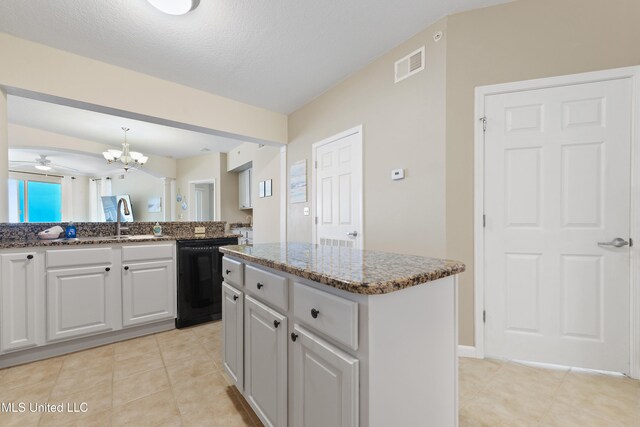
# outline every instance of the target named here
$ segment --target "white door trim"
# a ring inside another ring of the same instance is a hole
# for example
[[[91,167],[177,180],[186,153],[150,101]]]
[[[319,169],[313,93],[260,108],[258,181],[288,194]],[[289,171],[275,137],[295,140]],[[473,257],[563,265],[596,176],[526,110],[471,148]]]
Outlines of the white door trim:
[[[287,242],[287,202],[288,198],[287,185],[287,145],[280,146],[280,180],[281,184],[280,189],[280,242]]]
[[[361,249],[365,248],[364,217],[364,206],[363,202],[364,188],[364,164],[363,141],[363,126],[360,125],[342,132],[312,144],[312,161],[310,166],[311,170],[311,190],[312,236],[312,243],[316,244],[317,225],[315,219],[317,217],[316,194],[316,170],[315,166],[317,149],[322,146],[343,138],[356,134],[358,135],[357,146],[361,154],[360,156],[362,176],[360,182],[360,198],[359,196],[360,223],[362,228],[361,239]]]
[[[216,185],[216,180],[212,178],[208,179],[194,180],[188,181],[188,190],[187,192],[188,196],[186,201],[187,205],[188,221],[195,221],[195,203],[191,203],[195,201],[195,184],[213,184],[214,187],[213,212],[214,221],[219,221],[218,217],[217,212],[218,205],[216,201],[218,189]]]
[[[630,372],[632,378],[640,378],[640,250],[638,246],[640,242],[640,66],[630,67],[524,81],[476,87],[475,92],[474,157],[474,264],[475,268],[474,281],[474,303],[475,341],[476,357],[484,358],[484,324],[483,320],[484,302],[484,229],[483,225],[484,203],[484,139],[483,124],[485,97],[492,95],[521,91],[532,90],[618,79],[628,78],[632,80],[633,94],[632,98],[631,187],[630,237],[636,242],[631,249],[630,306]]]

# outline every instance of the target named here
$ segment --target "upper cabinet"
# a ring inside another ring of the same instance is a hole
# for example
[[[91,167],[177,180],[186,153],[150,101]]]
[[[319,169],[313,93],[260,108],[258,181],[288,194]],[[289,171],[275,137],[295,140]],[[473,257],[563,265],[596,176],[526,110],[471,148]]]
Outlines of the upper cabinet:
[[[250,168],[240,172],[238,175],[239,183],[239,209],[252,209],[252,196],[251,192],[252,186],[252,169]]]

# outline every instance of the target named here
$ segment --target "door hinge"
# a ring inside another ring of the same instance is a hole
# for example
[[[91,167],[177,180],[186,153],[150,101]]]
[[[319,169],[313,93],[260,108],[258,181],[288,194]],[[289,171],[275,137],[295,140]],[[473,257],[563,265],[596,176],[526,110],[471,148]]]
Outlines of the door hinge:
[[[484,213],[482,216],[482,225],[484,229],[486,226],[486,216]]]
[[[318,219],[317,215],[314,219],[316,225],[317,223],[318,225]]]
[[[632,238],[629,238],[629,247],[633,247],[633,242]]]
[[[314,168],[317,169],[318,164],[317,160],[315,161],[314,162]]]
[[[486,132],[487,123],[487,119],[486,116],[481,118],[478,120],[482,122],[483,129],[483,132]]]
[[[483,323],[486,323],[486,310],[483,310]]]

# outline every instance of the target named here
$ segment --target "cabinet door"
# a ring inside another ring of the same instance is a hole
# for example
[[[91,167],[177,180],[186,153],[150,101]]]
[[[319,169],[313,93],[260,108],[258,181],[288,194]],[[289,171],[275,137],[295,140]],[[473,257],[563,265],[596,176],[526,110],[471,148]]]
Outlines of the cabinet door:
[[[163,260],[149,262],[125,263],[122,272],[122,288],[123,326],[131,326],[166,319],[175,318],[176,310],[176,276],[172,260]]]
[[[117,309],[116,302],[117,295],[115,288],[118,282],[118,272],[113,272],[109,266],[96,266],[92,267],[71,268],[58,270],[51,270],[47,272],[47,328],[49,341],[59,340],[112,330]]]
[[[26,253],[6,254],[0,256],[2,273],[0,286],[1,316],[1,343],[0,350],[5,351],[20,349],[36,345],[36,289],[38,285],[37,260],[35,252],[24,252]]]
[[[358,360],[338,349],[296,324],[292,333],[294,365],[293,376],[294,391],[293,396],[293,413],[294,421],[293,425],[303,427],[320,427],[329,426],[352,427],[358,426],[359,406],[359,377],[358,373],[359,365]]]
[[[243,390],[243,306],[243,293],[224,282],[222,288],[223,297],[222,310],[223,332],[223,362],[225,370],[233,380],[236,387],[241,391]]]
[[[287,318],[250,297],[246,295],[245,302],[245,367],[244,371],[245,381],[244,393],[245,397],[265,426],[287,426]]]

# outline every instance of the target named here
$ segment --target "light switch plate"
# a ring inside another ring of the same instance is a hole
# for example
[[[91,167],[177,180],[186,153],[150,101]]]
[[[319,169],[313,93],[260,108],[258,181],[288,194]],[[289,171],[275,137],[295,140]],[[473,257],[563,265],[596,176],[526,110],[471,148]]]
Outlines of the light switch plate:
[[[303,214],[306,216],[310,215],[310,211],[309,207],[304,207]]]
[[[197,234],[204,234],[206,229],[205,227],[195,227],[194,229],[194,233]]]
[[[404,169],[395,169],[397,170],[392,170],[392,176],[391,174],[392,180],[399,180],[404,179]]]

